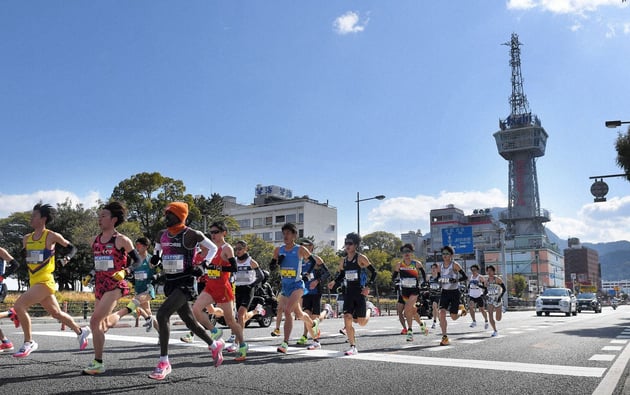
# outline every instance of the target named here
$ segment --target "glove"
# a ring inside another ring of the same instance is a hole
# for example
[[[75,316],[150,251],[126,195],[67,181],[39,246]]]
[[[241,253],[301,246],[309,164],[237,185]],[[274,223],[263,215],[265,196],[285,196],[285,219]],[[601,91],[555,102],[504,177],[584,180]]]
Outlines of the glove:
[[[122,270],[116,272],[112,275],[112,279],[116,280],[114,281],[119,281],[123,280],[126,276],[127,274],[126,270],[122,269]]]
[[[162,259],[162,257],[160,253],[159,252],[153,255],[152,256],[150,261],[151,265],[156,266],[157,266],[161,263]]]

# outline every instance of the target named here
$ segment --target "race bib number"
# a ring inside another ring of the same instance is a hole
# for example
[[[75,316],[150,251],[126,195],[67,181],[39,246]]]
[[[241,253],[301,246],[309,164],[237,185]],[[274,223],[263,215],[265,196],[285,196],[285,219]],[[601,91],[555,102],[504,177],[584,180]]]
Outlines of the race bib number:
[[[499,293],[499,287],[495,286],[497,285],[493,285],[488,288],[488,294],[491,295],[498,295]]]
[[[357,270],[348,270],[350,271],[346,271],[345,276],[346,280],[349,281],[356,281],[359,279]]]
[[[403,288],[413,288],[417,286],[417,280],[414,278],[401,278],[401,283]]]
[[[294,269],[281,269],[280,272],[282,278],[295,278],[296,276],[296,270]]]
[[[165,273],[169,274],[182,273],[184,270],[184,257],[180,253],[176,255],[164,255],[162,261],[163,268]]]
[[[113,256],[95,256],[95,261],[94,263],[95,271],[108,271],[114,269],[114,260]]]
[[[430,285],[430,289],[434,290],[438,290],[442,288],[441,287],[439,283],[431,283]]]
[[[207,271],[208,277],[212,279],[216,279],[220,278],[221,274],[221,270],[217,269],[208,269]]]
[[[450,283],[450,278],[444,277],[440,277],[438,281],[439,281],[440,284],[446,284]]]
[[[44,251],[42,250],[29,250],[26,259],[27,263],[39,263],[43,262],[44,258]]]
[[[147,280],[148,277],[146,272],[134,272],[134,279],[137,281],[143,281]]]

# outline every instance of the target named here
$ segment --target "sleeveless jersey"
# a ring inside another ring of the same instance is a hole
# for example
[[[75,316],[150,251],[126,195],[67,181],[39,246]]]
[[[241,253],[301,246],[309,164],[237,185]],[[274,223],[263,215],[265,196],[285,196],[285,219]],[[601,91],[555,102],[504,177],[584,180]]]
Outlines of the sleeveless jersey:
[[[404,261],[402,261],[399,269],[400,279],[400,284],[401,288],[418,288],[418,281],[419,271],[417,268],[418,261],[412,260],[408,266]]]
[[[49,230],[45,229],[38,240],[34,240],[33,237],[34,233],[30,234],[26,241],[26,259],[29,275],[30,284],[32,285],[41,282],[46,282],[55,270],[55,253],[54,249],[46,249],[46,242]]]
[[[302,281],[302,270],[303,262],[298,253],[300,246],[296,245],[291,250],[286,250],[284,245],[279,248],[279,255],[283,255],[285,256],[280,266],[280,274],[283,287],[286,286],[290,286],[296,282]]]
[[[482,276],[478,274],[475,276],[471,276],[469,280],[469,296],[473,298],[478,298],[482,296],[483,294],[483,289],[479,286],[482,282],[481,280]]]
[[[458,282],[450,282],[450,279],[457,279],[458,275],[454,272],[454,261],[448,267],[444,267],[444,261],[440,265],[440,281],[443,290],[455,290],[459,288]]]
[[[231,266],[230,263],[222,258],[222,251],[226,244],[224,244],[218,248],[217,252],[210,262],[209,267],[207,270],[208,277],[207,284],[225,284],[230,285],[230,277],[231,273],[226,271],[222,271],[221,268],[227,266],[227,267]]]
[[[252,284],[256,281],[256,272],[251,266],[251,256],[248,256],[246,260],[242,262],[237,259],[237,271],[235,274],[235,286],[248,286]]]
[[[146,291],[151,283],[154,274],[154,270],[149,266],[151,255],[147,253],[147,256],[137,268],[133,271],[134,279],[134,288],[136,293],[142,293]]]
[[[345,278],[346,286],[347,290],[352,289],[356,290],[364,287],[367,283],[367,275],[364,270],[360,266],[358,262],[359,253],[355,253],[354,257],[350,261],[345,256],[343,264],[343,268],[345,272]]]
[[[127,253],[123,248],[119,249],[116,249],[116,238],[119,233],[114,233],[109,241],[104,243],[100,241],[102,234],[96,237],[93,243],[92,247],[94,258],[94,267],[97,275],[111,277],[114,273],[124,269],[127,265]]]
[[[441,285],[439,282],[440,275],[439,274],[435,277],[431,275],[429,278],[429,286],[431,295],[439,295],[441,292]]]
[[[163,232],[159,241],[163,253],[162,258],[162,265],[167,281],[178,279],[191,276],[191,269],[193,264],[193,260],[196,254],[196,246],[189,248],[184,245],[184,236],[189,229],[187,226],[183,231],[174,236],[169,235],[167,230]]]
[[[499,295],[501,294],[502,290],[501,286],[498,283],[495,276],[492,278],[488,277],[487,282],[487,297],[489,301],[493,302],[497,301]]]

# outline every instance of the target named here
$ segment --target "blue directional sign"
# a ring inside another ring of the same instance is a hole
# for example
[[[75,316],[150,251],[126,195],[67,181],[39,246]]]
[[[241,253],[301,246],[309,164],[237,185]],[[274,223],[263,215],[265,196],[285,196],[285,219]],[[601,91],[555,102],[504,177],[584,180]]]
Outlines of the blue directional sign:
[[[446,228],[442,229],[442,240],[445,245],[449,245],[453,247],[456,254],[469,254],[474,252],[473,241],[472,226],[465,226],[463,227]]]

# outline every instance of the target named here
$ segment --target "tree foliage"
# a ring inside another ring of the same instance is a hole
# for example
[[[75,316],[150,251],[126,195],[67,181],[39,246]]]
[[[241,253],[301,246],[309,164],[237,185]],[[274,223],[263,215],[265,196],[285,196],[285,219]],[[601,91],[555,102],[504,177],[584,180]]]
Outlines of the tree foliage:
[[[394,234],[383,231],[377,231],[364,236],[363,237],[362,245],[364,249],[377,250],[383,251],[393,257],[397,255],[402,245],[402,241]]]
[[[623,169],[626,175],[626,179],[630,181],[630,127],[626,133],[627,134],[619,134],[616,141],[615,146],[617,153],[616,162],[619,167]]]
[[[514,274],[512,277],[512,287],[514,291],[514,296],[518,298],[521,298],[527,288],[527,280],[524,275],[518,274]]]

